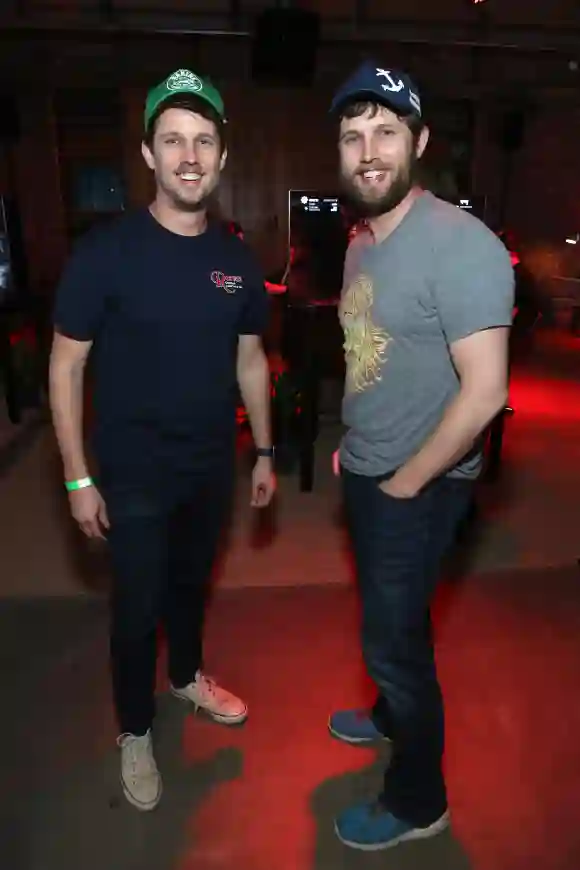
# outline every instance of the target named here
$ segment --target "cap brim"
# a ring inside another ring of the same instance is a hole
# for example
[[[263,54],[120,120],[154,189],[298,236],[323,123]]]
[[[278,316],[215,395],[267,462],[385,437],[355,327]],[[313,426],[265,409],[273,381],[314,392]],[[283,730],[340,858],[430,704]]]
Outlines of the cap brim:
[[[416,112],[410,113],[406,113],[391,100],[387,98],[381,93],[369,89],[351,92],[345,95],[340,95],[332,101],[329,113],[334,115],[338,114],[345,105],[354,101],[368,99],[386,107],[398,115],[407,114],[419,114]]]

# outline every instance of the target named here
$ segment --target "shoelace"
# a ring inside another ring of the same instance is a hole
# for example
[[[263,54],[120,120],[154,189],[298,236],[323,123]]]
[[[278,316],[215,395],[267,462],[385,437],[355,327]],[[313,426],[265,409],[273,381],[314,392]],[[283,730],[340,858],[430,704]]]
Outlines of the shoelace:
[[[215,697],[217,693],[217,684],[215,680],[207,675],[203,674],[198,676],[197,683],[201,691],[213,696]]]
[[[150,771],[152,771],[154,766],[150,740],[147,735],[141,737],[128,734],[121,734],[117,741],[119,746],[127,752],[127,760],[131,770],[131,774],[135,776],[138,764],[140,760],[144,756],[148,764]]]

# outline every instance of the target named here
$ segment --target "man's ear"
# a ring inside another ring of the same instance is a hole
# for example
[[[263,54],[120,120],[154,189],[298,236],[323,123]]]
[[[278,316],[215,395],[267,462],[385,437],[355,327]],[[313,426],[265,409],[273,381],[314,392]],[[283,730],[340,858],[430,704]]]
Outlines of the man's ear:
[[[227,158],[227,149],[224,149],[220,159],[220,170],[221,172],[224,168],[226,164]]]
[[[417,158],[421,158],[426,149],[430,136],[430,131],[428,127],[424,126],[421,131],[417,144],[416,150]]]
[[[155,165],[153,155],[148,145],[144,142],[142,142],[141,149],[143,157],[149,169],[153,170]]]

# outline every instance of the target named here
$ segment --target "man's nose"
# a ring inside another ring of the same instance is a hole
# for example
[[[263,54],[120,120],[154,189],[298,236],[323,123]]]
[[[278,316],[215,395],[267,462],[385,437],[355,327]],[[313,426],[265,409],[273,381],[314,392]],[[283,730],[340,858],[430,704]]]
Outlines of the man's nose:
[[[362,138],[361,153],[361,163],[368,163],[372,162],[376,155],[375,152],[374,142],[371,136]]]
[[[193,142],[185,143],[182,156],[182,161],[187,163],[194,164],[198,163],[198,152],[197,143]]]

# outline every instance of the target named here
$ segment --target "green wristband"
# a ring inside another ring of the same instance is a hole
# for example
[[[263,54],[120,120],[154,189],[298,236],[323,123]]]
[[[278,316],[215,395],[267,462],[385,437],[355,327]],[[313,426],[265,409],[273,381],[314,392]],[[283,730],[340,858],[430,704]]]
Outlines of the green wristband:
[[[81,479],[70,481],[65,482],[65,487],[68,492],[76,491],[93,486],[93,481],[91,477],[87,477]]]

